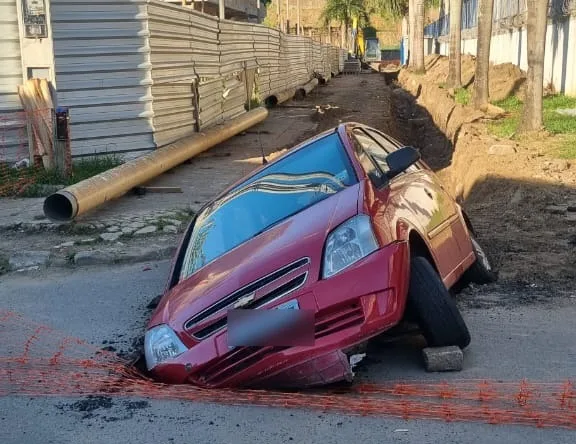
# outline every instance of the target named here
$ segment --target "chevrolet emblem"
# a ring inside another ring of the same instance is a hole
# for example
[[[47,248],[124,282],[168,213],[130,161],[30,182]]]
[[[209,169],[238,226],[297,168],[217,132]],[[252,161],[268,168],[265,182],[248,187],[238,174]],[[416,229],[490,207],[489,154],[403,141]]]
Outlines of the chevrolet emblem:
[[[252,293],[239,299],[235,302],[233,307],[236,309],[239,308],[243,307],[247,305],[253,301],[255,297],[255,293]]]

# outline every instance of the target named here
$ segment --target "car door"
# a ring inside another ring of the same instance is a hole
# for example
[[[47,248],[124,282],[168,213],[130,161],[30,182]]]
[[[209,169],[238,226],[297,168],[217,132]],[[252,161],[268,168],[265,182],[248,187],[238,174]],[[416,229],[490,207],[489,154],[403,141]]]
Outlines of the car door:
[[[416,226],[422,235],[426,236],[440,273],[443,279],[448,278],[460,264],[462,260],[462,255],[452,226],[458,219],[457,207],[452,199],[429,172],[419,164],[415,164],[407,170],[391,180],[387,186],[379,189],[379,193],[386,193],[385,188],[389,188],[391,194],[390,198],[398,217],[409,221]],[[369,128],[356,128],[353,133],[362,146],[385,173],[388,169],[385,158],[391,152],[401,147],[399,143],[377,131]]]

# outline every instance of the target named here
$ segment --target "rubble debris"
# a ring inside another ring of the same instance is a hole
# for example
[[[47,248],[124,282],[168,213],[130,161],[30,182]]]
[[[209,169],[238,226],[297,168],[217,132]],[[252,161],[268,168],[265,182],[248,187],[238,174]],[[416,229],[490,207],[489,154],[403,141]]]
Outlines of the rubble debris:
[[[423,349],[422,352],[425,367],[427,372],[461,371],[463,366],[463,352],[458,346],[449,346],[447,347],[428,347]]]

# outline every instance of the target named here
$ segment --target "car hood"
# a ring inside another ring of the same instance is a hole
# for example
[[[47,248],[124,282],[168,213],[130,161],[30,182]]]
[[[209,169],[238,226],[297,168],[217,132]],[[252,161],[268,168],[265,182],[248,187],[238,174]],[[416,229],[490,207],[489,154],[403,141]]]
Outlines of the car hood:
[[[159,324],[169,324],[176,332],[183,332],[185,322],[199,312],[215,303],[226,296],[253,281],[303,257],[309,257],[311,261],[310,270],[310,282],[314,282],[320,271],[324,244],[328,233],[341,223],[358,213],[358,203],[361,183],[349,187],[334,195],[325,199],[276,225],[269,230],[244,243],[200,269],[184,281],[179,283],[163,296],[149,324],[149,328]]]

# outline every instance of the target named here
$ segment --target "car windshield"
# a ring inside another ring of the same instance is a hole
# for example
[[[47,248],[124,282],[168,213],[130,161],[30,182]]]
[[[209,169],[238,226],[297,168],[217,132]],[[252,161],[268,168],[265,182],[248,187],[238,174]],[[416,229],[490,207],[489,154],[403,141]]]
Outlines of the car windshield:
[[[357,182],[357,178],[338,134],[333,133],[307,145],[266,168],[209,205],[198,215],[186,249],[180,273],[180,280],[184,280],[199,269],[243,243],[290,217]]]

